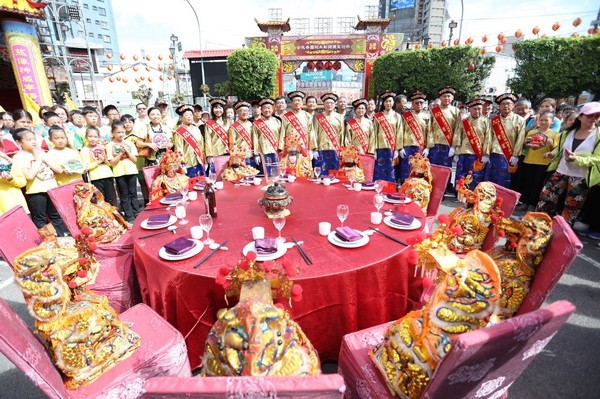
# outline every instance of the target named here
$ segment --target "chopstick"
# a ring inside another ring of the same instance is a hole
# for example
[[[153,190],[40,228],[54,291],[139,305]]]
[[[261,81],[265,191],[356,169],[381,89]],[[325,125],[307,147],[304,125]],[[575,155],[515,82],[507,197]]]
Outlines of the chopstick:
[[[371,226],[369,226],[371,230],[372,230],[380,234],[393,241],[403,245],[406,246],[410,246],[407,243],[383,232],[378,229]]]
[[[165,207],[158,207],[144,208],[143,211],[148,211],[161,210],[165,210],[169,207],[167,206],[163,206]]]
[[[312,265],[312,261],[300,246],[298,242],[292,237],[292,241],[293,241],[297,249],[303,258],[305,262],[309,265]]]
[[[166,233],[172,232],[176,232],[177,230],[177,228],[170,230],[168,229],[164,231],[159,232],[146,235],[140,236],[139,235],[138,239],[143,239],[155,236]]]
[[[213,255],[223,246],[226,244],[227,244],[228,240],[226,240],[222,243],[211,252],[203,258],[196,264],[192,267],[194,268],[197,268],[207,260]]]

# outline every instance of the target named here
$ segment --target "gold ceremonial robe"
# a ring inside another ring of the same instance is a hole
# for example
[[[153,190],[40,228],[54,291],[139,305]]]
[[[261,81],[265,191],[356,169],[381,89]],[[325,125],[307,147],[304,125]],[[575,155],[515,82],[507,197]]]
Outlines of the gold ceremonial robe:
[[[427,143],[427,147],[432,147],[437,144],[446,145],[451,145],[452,143],[449,144],[448,141],[442,132],[432,112],[430,121],[426,143]],[[440,107],[453,132],[453,137],[457,134],[461,124],[461,114],[459,109],[449,104],[446,108]]]
[[[491,126],[490,119],[483,116],[475,119],[470,116],[469,115],[468,120],[475,130],[480,141],[481,145],[482,155],[490,155],[487,151],[488,149],[491,132]],[[461,126],[457,134],[455,134],[454,142],[454,146],[456,149],[456,154],[474,154],[473,150],[461,121]]]
[[[512,112],[505,117],[500,117],[513,149],[512,157],[513,156],[517,157],[521,155],[524,141],[526,135],[525,132],[525,119],[518,115]],[[490,123],[490,129],[491,131],[487,154],[504,154],[500,146],[493,130],[491,120]]]

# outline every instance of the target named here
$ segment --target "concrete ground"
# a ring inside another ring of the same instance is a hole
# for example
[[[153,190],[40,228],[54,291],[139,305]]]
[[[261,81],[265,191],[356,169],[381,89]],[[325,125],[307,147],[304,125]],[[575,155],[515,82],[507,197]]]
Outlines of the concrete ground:
[[[594,376],[598,370],[597,361],[600,357],[600,306],[600,250],[597,246],[597,242],[584,237],[580,237],[585,246],[574,263],[563,276],[547,301],[549,303],[559,300],[569,300],[577,306],[577,311],[509,390],[510,399],[540,399],[567,398],[587,399],[598,398],[600,390],[600,379]],[[0,353],[0,398],[45,398],[44,394],[8,360]],[[0,265],[0,297],[7,301],[12,308],[32,326],[31,318],[27,312],[22,295],[15,285],[12,272],[3,261]],[[459,204],[451,200],[445,200],[441,212],[448,212]],[[328,372],[335,371],[335,364],[328,364],[326,368]]]

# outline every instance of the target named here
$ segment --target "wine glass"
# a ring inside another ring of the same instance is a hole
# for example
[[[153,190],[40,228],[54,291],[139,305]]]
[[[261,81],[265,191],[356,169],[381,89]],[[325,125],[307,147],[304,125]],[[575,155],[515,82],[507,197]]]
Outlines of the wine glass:
[[[317,167],[314,168],[315,179],[316,178],[318,181],[320,178],[320,176],[322,172],[322,168],[317,166]]]
[[[184,202],[186,202],[188,198],[187,197],[189,192],[189,188],[187,184],[185,184],[181,187],[180,192],[182,194],[183,198],[182,198]]]
[[[175,215],[180,221],[179,220],[179,225],[184,225],[188,223],[188,222],[185,218],[187,214],[186,210],[187,206],[187,204],[184,199],[183,201],[177,203],[175,207]]]
[[[283,161],[278,164],[279,179],[281,182],[285,181],[284,177],[286,173],[286,165]]]
[[[215,242],[214,240],[210,238],[210,231],[212,227],[213,223],[213,220],[210,214],[202,214],[199,218],[199,223],[203,230],[207,233],[207,237],[205,241],[203,242],[205,245],[209,245]]]
[[[376,194],[374,197],[373,201],[376,208],[379,213],[381,209],[382,208],[384,203],[384,199],[383,195],[379,194]]]
[[[279,164],[275,162],[274,162],[270,164],[267,164],[267,170],[268,176],[267,176],[269,184],[272,185],[277,181],[277,178],[279,174]]]
[[[279,233],[277,240],[278,243],[284,243],[286,239],[281,236],[281,231],[285,225],[286,221],[286,220],[285,216],[277,216],[272,219],[272,220],[275,227],[278,231]]]
[[[382,190],[383,190],[384,182],[381,180],[376,180],[374,184],[375,190],[377,194],[381,194]]]
[[[337,215],[338,217],[341,222],[341,227],[344,227],[344,222],[347,218],[349,213],[349,206],[344,204],[341,204],[337,206]]]
[[[352,170],[348,170],[346,173],[346,175],[349,181],[349,188],[350,190],[354,190],[355,172]]]

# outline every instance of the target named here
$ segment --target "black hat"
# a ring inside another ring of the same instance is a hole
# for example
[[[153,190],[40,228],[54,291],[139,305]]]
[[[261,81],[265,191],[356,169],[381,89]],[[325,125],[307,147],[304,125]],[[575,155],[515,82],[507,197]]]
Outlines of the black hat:
[[[454,95],[456,94],[456,92],[453,88],[446,86],[448,87],[442,88],[442,89],[438,91],[438,93],[440,96],[447,93]]]
[[[275,101],[273,99],[269,98],[265,98],[259,101],[259,105],[262,107],[264,105],[274,105],[275,103]]]
[[[332,100],[335,102],[337,101],[339,97],[336,94],[332,93],[325,93],[327,94],[323,94],[320,98],[322,102],[325,102],[327,100]]]
[[[510,93],[504,93],[495,98],[495,102],[499,105],[505,100],[509,100],[513,102],[513,103],[517,102],[518,99],[514,94]]]
[[[245,101],[239,101],[235,103],[233,107],[236,111],[237,110],[243,107],[247,107],[250,108],[251,106],[251,104]]]
[[[194,108],[192,105],[188,104],[184,104],[177,107],[175,111],[177,115],[183,115],[184,112],[189,111],[194,112]]]
[[[397,94],[391,91],[387,90],[380,94],[380,96],[379,96],[382,101],[384,101],[388,98],[392,97],[393,99],[396,95]]]
[[[209,102],[209,103],[211,107],[215,107],[218,105],[222,106],[220,107],[225,107],[227,104],[228,103],[224,100],[220,98],[212,98]]]
[[[256,106],[260,106],[260,100],[252,100],[250,103],[252,107]]]
[[[195,111],[203,111],[203,107],[199,104],[194,104],[194,106],[193,107]]]
[[[466,105],[468,107],[472,107],[480,105],[484,106],[483,105],[485,104],[485,100],[476,98],[467,102]]]
[[[298,97],[302,98],[303,100],[306,96],[306,94],[304,92],[300,91],[294,91],[287,94],[288,98],[292,99]]]
[[[155,107],[157,107],[161,105],[165,105],[166,106],[168,105],[166,101],[165,100],[161,98],[157,98],[155,102]]]
[[[427,95],[419,91],[415,91],[417,92],[413,93],[411,97],[410,97],[412,101],[419,100],[417,99],[425,100]]]
[[[366,108],[368,104],[368,100],[364,98],[359,98],[361,99],[357,99],[352,102],[352,106],[355,108],[359,107],[357,106],[364,105]]]

